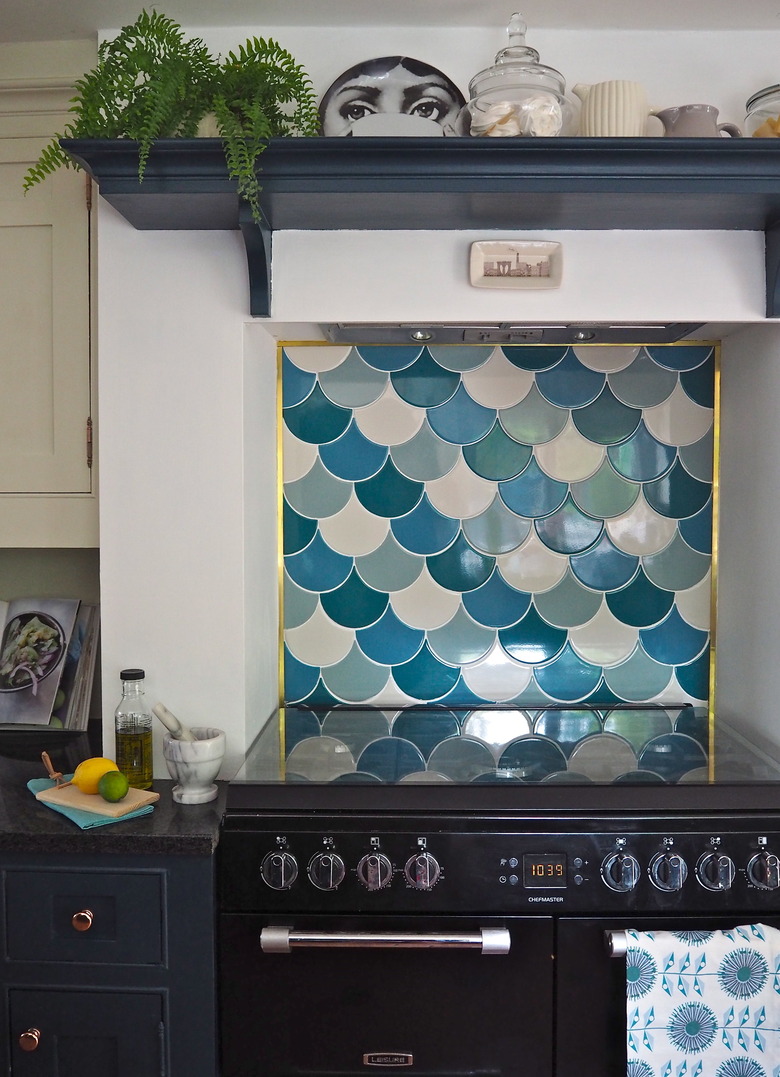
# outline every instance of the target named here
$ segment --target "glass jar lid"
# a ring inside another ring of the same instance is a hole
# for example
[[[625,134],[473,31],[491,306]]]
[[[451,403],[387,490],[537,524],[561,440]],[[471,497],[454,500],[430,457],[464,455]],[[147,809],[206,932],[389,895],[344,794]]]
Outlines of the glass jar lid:
[[[764,100],[775,96],[780,95],[780,84],[776,84],[760,90],[755,93],[747,100],[746,109],[748,112],[760,105]]]
[[[497,53],[494,66],[481,71],[473,77],[469,85],[469,94],[472,99],[501,87],[522,86],[545,88],[557,94],[563,94],[565,87],[565,79],[557,70],[539,63],[539,54],[537,50],[527,45],[525,39],[527,25],[520,13],[514,13],[507,27],[508,45]]]

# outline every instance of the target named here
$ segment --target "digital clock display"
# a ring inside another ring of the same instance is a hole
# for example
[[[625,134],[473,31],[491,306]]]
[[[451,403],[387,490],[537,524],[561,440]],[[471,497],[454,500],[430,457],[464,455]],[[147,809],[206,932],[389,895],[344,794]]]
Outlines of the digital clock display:
[[[565,854],[549,853],[551,854],[523,854],[523,884],[525,888],[565,888],[567,884],[566,879],[566,870],[567,862]]]

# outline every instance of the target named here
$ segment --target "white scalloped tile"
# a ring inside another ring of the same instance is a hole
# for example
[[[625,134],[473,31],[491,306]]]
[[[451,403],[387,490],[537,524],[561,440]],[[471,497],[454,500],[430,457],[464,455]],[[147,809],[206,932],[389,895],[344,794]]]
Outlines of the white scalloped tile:
[[[524,691],[531,684],[533,673],[532,668],[510,660],[497,640],[488,654],[477,662],[463,668],[462,675],[464,683],[476,696],[495,702],[505,702],[513,699]]]
[[[346,359],[352,349],[352,345],[318,345],[312,346],[284,346],[284,351],[292,363],[300,369],[310,373],[315,373],[333,369]]]
[[[294,482],[308,474],[318,457],[318,446],[301,440],[291,433],[286,426],[283,425],[282,436],[283,469],[285,482]]]
[[[627,553],[640,556],[656,553],[665,548],[673,540],[677,526],[677,521],[660,515],[651,508],[641,493],[629,511],[624,515],[606,521],[607,533],[614,544],[621,550]]]
[[[301,626],[287,630],[285,634],[285,640],[291,652],[297,659],[305,664],[315,666],[327,666],[332,665],[346,658],[355,642],[354,630],[335,624],[325,613],[319,605],[310,619]]]
[[[713,423],[713,410],[695,403],[678,383],[667,399],[655,407],[648,407],[643,410],[644,422],[651,434],[663,443],[678,446],[694,444],[706,435]]]
[[[425,630],[438,628],[450,621],[460,607],[461,595],[443,588],[432,579],[426,567],[415,582],[409,587],[391,594],[390,601],[393,610],[404,623],[412,627]]]
[[[497,561],[500,572],[505,581],[517,589],[529,593],[535,593],[548,591],[562,580],[567,571],[569,563],[568,557],[555,553],[547,548],[538,538],[533,530],[524,544],[515,550],[498,556]]]
[[[399,445],[411,439],[420,429],[426,418],[425,408],[416,408],[401,399],[389,382],[383,394],[375,401],[367,406],[355,409],[354,416],[355,422],[364,436],[377,443],[390,446]]]
[[[641,350],[639,346],[607,345],[591,345],[573,348],[574,353],[580,362],[589,369],[605,373],[612,373],[622,370],[631,365]]]
[[[477,369],[466,372],[462,375],[462,380],[470,397],[475,401],[486,407],[498,409],[511,407],[524,399],[533,386],[535,381],[534,372],[522,370],[511,363],[500,348],[496,348],[487,363]]]
[[[326,543],[337,552],[350,556],[359,556],[374,552],[382,543],[389,532],[389,519],[376,516],[365,509],[353,492],[346,506],[333,516],[320,520],[319,530]]]
[[[623,623],[612,614],[604,601],[595,617],[584,625],[569,630],[569,640],[574,651],[585,661],[594,665],[609,666],[616,665],[626,660],[634,650],[639,638],[638,629]]]
[[[711,589],[712,585],[711,572],[708,572],[701,582],[689,589],[676,592],[676,605],[681,616],[689,625],[704,631],[711,631]]]
[[[497,492],[496,482],[482,478],[471,470],[461,455],[452,469],[443,477],[426,482],[426,489],[429,499],[435,508],[444,515],[456,519],[472,518],[483,512],[492,504]]]
[[[541,469],[549,476],[557,480],[573,482],[588,478],[597,472],[606,455],[606,448],[583,437],[570,418],[562,432],[550,441],[535,447],[535,458]]]

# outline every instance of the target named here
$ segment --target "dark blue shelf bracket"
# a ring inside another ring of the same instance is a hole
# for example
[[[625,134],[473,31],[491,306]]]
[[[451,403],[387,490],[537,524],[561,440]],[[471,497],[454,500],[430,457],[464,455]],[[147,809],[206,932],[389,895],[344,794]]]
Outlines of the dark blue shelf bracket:
[[[765,233],[766,300],[766,317],[771,318],[780,317],[780,222],[767,227]]]
[[[272,234],[272,230],[263,216],[259,222],[253,217],[249,206],[242,201],[239,210],[239,225],[243,238],[246,251],[249,283],[250,314],[255,317],[269,317],[271,312]]]

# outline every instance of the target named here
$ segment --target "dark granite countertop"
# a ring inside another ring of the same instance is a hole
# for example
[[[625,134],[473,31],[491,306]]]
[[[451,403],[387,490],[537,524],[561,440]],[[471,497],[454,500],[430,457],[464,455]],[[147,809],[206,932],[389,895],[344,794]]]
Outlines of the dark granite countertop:
[[[150,814],[138,818],[83,830],[66,817],[37,801],[27,787],[29,779],[46,777],[39,751],[47,750],[56,769],[69,774],[79,760],[91,754],[86,744],[75,738],[61,744],[54,738],[43,744],[39,740],[31,751],[21,738],[3,737],[4,730],[0,735],[0,852],[148,855],[210,855],[216,849],[225,803],[227,783],[219,782],[219,798],[205,805],[178,805],[172,799],[173,780],[154,780],[153,789],[161,795]]]

